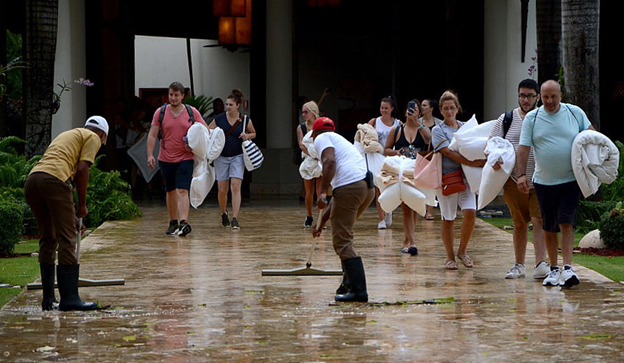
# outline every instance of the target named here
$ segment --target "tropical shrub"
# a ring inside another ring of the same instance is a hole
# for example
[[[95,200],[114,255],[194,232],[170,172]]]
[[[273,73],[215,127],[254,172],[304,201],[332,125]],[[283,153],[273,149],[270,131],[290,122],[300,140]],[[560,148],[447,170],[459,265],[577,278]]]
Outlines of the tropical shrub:
[[[617,201],[624,200],[624,144],[621,142],[616,140],[614,143],[618,147],[620,154],[619,164],[618,171],[618,176],[615,181],[610,184],[601,184],[601,191],[603,200],[613,201]]]
[[[624,209],[622,209],[622,202],[618,202],[615,208],[613,208],[609,214],[602,219],[600,226],[600,237],[608,247],[620,249],[624,249]]]
[[[196,108],[202,116],[208,114],[213,108],[212,100],[213,102],[213,97],[208,97],[204,95],[200,95],[198,96],[186,96],[184,99],[184,103]]]
[[[12,255],[16,244],[18,243],[23,230],[22,215],[22,210],[20,205],[13,200],[5,199],[0,199],[0,256],[8,256]]]
[[[140,211],[132,199],[130,185],[122,179],[120,173],[116,171],[105,172],[97,168],[97,166],[104,155],[100,155],[95,161],[90,169],[89,184],[87,190],[87,207],[89,212],[84,221],[85,225],[92,227],[96,227],[108,220],[128,220],[141,215]],[[75,197],[77,202],[77,193]]]

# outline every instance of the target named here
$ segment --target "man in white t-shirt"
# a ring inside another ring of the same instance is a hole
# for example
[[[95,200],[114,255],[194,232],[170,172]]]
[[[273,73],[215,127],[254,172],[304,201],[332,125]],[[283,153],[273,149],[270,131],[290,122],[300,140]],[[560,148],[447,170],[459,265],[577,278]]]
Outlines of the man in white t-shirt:
[[[325,116],[314,121],[313,128],[314,147],[321,158],[323,169],[321,192],[316,203],[319,209],[325,209],[320,219],[320,223],[313,230],[313,237],[319,237],[327,220],[331,219],[333,247],[341,260],[343,271],[343,282],[336,292],[335,300],[343,302],[368,302],[365,273],[361,258],[354,249],[354,228],[355,222],[371,204],[374,197],[374,189],[372,183],[372,174],[368,172],[364,159],[355,146],[340,135],[334,132],[335,128],[333,121]],[[332,199],[328,209],[327,193],[331,184],[332,190]],[[370,183],[366,182],[369,177]]]
[[[572,168],[571,150],[574,139],[582,130],[594,129],[583,110],[577,106],[560,102],[562,95],[560,86],[555,80],[548,80],[541,85],[542,106],[528,113],[523,122],[517,153],[516,171],[518,187],[523,193],[528,193],[528,181],[526,175],[526,169],[529,150],[532,145],[535,158],[535,170],[532,180],[536,190],[541,212],[546,245],[550,259],[550,272],[543,282],[543,286],[560,286],[569,288],[580,283],[578,276],[574,273],[571,265],[574,242],[574,227],[576,223],[576,211],[581,193]],[[561,272],[557,262],[558,236],[561,231],[561,250],[564,267]]]

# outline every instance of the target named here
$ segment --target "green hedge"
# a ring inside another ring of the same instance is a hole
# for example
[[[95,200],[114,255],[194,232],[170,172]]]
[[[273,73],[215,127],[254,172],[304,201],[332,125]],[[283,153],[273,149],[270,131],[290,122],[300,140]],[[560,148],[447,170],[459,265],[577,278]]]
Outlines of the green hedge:
[[[18,203],[12,200],[6,199],[2,199],[0,202],[0,256],[9,256],[13,254],[15,246],[18,242],[23,232],[23,207]]]

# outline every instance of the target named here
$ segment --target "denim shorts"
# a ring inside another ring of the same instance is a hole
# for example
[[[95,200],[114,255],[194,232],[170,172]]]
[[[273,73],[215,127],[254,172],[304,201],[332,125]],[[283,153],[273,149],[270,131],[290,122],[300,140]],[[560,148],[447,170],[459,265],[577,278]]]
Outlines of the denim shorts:
[[[159,161],[160,168],[165,182],[165,191],[168,192],[178,189],[190,190],[190,188],[193,172],[194,164],[194,160],[185,160],[178,163],[171,163]]]
[[[541,211],[543,222],[543,229],[548,232],[560,232],[559,224],[570,224],[576,227],[576,211],[579,201],[581,192],[577,182],[574,181],[556,185],[543,185],[534,183]]]
[[[225,181],[231,178],[237,178],[242,180],[244,174],[245,168],[244,164],[243,155],[241,154],[234,156],[229,157],[223,156],[219,156],[214,162],[215,171],[216,175],[215,179],[218,181]]]

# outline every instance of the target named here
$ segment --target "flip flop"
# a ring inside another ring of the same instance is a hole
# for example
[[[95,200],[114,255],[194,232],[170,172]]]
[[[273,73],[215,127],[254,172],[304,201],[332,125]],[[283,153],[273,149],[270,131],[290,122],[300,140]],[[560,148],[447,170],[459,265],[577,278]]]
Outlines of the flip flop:
[[[427,220],[434,220],[434,216],[430,215],[426,215],[425,218]]]
[[[457,256],[462,262],[464,266],[468,268],[472,268],[473,267],[473,263],[471,259],[467,254],[463,255],[459,255],[459,253]]]
[[[458,268],[458,266],[456,262],[452,260],[448,260],[447,262],[446,260],[445,266],[446,270],[457,270]]]

